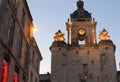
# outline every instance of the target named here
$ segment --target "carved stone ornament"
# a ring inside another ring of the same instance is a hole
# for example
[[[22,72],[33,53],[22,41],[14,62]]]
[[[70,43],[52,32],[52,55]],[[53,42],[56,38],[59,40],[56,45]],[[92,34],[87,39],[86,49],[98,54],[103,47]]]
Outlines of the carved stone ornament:
[[[99,39],[102,40],[110,40],[110,36],[109,36],[107,31],[104,29],[102,29],[104,30],[100,32]]]
[[[65,41],[64,35],[59,29],[57,33],[56,31],[54,38],[54,41]]]

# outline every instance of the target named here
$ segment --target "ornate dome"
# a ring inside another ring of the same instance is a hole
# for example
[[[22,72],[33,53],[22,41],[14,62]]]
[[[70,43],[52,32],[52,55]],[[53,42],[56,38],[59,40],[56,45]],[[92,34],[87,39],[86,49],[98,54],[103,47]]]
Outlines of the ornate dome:
[[[84,2],[80,0],[77,2],[77,10],[72,13],[71,15],[71,19],[74,20],[84,21],[85,20],[91,20],[91,14],[83,8],[84,4]]]

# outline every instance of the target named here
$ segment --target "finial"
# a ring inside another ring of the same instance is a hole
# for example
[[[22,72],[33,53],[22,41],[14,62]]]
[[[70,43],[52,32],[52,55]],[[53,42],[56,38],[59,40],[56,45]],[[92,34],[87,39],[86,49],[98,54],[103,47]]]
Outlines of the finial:
[[[61,33],[61,29],[60,31],[59,29],[57,33]]]
[[[95,21],[95,18],[93,18],[93,21]]]
[[[78,0],[80,1],[77,1],[77,7],[83,9],[84,3],[82,0]]]
[[[68,17],[68,21],[69,23],[69,19]]]

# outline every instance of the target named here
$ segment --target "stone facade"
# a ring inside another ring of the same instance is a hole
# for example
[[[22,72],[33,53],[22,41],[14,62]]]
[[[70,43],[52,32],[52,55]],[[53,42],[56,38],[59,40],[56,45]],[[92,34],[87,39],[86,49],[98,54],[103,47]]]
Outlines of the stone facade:
[[[26,0],[0,0],[0,82],[13,82],[16,78],[17,82],[39,82],[39,64],[42,59],[41,54],[38,48],[35,40],[33,36],[32,35],[32,30],[34,27],[33,23],[32,22],[32,18],[27,4]],[[34,72],[32,77],[33,81],[30,80],[31,75],[31,70]],[[34,51],[35,54],[34,59],[32,62],[32,59],[33,55],[32,51]],[[3,81],[3,80],[7,80],[8,81]],[[3,75],[4,73],[5,75],[5,76]],[[32,63],[33,62],[34,62],[34,64]]]
[[[31,56],[30,54],[29,68],[29,77],[28,82],[39,82],[39,74],[40,64],[39,66],[41,59],[42,61],[42,58],[40,54],[41,54],[37,45],[34,38],[31,40],[31,43],[30,46],[31,44],[30,51]]]
[[[116,80],[117,75],[116,71],[115,52],[115,46],[112,41],[111,41],[107,31],[105,29],[102,31],[101,31],[99,36],[100,40],[98,44],[96,38],[96,27],[97,23],[94,19],[92,20],[91,14],[83,8],[84,4],[84,2],[80,0],[77,3],[77,5],[78,9],[74,12],[71,15],[71,20],[68,20],[67,24],[66,22],[66,27],[68,35],[67,40],[68,40],[67,43],[63,40],[64,37],[61,31],[59,31],[56,33],[55,34],[54,41],[51,46],[50,48],[52,56],[51,67],[51,82],[117,82],[117,78]]]

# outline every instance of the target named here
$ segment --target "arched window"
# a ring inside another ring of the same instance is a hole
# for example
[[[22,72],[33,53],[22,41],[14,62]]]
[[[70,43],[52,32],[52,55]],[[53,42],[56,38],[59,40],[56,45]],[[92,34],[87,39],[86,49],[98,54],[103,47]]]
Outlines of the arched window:
[[[101,54],[101,64],[104,65],[106,64],[106,54],[104,53],[105,54]]]
[[[13,82],[19,82],[19,68],[15,65],[14,75],[13,78]]]
[[[14,73],[13,82],[18,82],[18,73],[15,71]]]
[[[3,60],[2,71],[2,75],[1,82],[7,82],[8,76],[8,62],[5,60]]]
[[[26,82],[26,77],[23,73],[23,77],[22,82]]]

